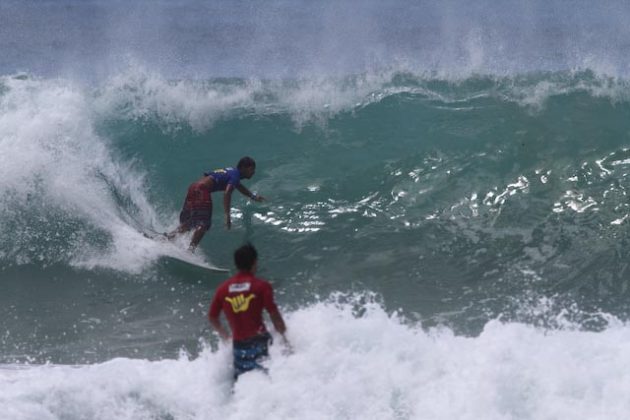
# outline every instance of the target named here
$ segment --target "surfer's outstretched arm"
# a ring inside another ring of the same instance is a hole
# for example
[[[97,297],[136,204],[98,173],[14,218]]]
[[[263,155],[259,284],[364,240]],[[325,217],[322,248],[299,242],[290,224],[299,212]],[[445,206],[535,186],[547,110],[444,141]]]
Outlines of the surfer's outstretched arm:
[[[261,202],[266,200],[264,197],[257,194],[253,193],[247,188],[241,184],[239,184],[236,188],[240,193],[253,200],[257,202]]]
[[[223,202],[224,205],[225,223],[227,230],[231,229],[231,198],[234,187],[233,185],[228,185],[225,190]]]

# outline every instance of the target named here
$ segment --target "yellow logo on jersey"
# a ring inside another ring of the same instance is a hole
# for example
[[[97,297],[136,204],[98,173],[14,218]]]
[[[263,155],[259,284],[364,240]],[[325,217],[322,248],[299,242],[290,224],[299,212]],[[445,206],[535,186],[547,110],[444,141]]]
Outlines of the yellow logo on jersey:
[[[233,312],[236,313],[240,312],[244,312],[248,310],[250,301],[256,296],[253,293],[246,297],[242,294],[241,294],[231,298],[226,296],[225,300],[231,304]]]

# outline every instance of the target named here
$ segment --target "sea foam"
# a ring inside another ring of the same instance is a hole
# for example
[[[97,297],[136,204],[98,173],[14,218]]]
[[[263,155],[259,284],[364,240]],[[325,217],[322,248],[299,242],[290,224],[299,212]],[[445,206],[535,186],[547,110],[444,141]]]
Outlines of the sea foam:
[[[248,418],[309,419],[335,418],[402,419],[516,419],[541,418],[556,419],[577,418],[600,419],[623,418],[630,412],[630,405],[626,397],[630,376],[625,367],[630,361],[630,327],[617,321],[600,333],[575,330],[545,330],[523,324],[489,321],[479,336],[458,336],[447,328],[423,329],[394,314],[388,314],[378,305],[337,304],[329,301],[315,304],[287,313],[288,333],[294,352],[288,355],[279,341],[271,347],[271,357],[267,364],[269,375],[254,372],[243,375],[232,388],[230,347],[224,344],[213,350],[208,347],[194,360],[185,355],[169,360],[114,359],[100,364],[77,366],[45,365],[41,366],[5,365],[0,370],[0,392],[4,415],[12,419],[111,419],[166,418],[177,419]]]

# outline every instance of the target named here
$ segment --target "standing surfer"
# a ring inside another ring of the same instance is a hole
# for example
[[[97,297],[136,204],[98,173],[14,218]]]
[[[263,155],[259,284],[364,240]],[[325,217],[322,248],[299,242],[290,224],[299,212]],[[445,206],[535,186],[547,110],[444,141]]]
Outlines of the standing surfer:
[[[256,162],[250,157],[244,157],[239,160],[236,168],[231,167],[205,172],[203,177],[190,185],[179,217],[180,223],[179,228],[166,235],[171,239],[182,233],[194,230],[189,249],[194,251],[211,225],[212,213],[213,208],[211,194],[216,191],[224,191],[223,205],[225,214],[225,224],[227,229],[231,229],[231,201],[232,193],[235,189],[247,197],[258,202],[265,201],[264,197],[253,193],[240,183],[241,179],[251,179],[255,172]]]
[[[262,315],[264,309],[268,312],[274,328],[281,334],[285,344],[290,351],[290,346],[285,336],[286,326],[274,300],[273,289],[270,283],[265,280],[255,277],[258,265],[257,250],[250,244],[246,244],[237,249],[234,253],[234,261],[239,272],[218,286],[211,303],[208,315],[210,323],[224,341],[233,338],[234,378],[243,373],[255,369],[265,370],[260,363],[268,354],[268,346],[271,340],[271,336],[267,331]],[[225,313],[232,335],[220,322],[221,311]]]

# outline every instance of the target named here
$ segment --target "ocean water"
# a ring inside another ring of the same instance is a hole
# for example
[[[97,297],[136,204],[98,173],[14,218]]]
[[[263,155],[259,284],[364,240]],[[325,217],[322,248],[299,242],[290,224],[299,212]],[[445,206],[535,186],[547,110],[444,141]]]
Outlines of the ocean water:
[[[630,417],[629,230],[630,198],[630,45],[625,41],[630,8],[624,2],[455,2],[235,2],[6,1],[0,2],[0,289],[0,419],[330,419],[618,419]],[[225,230],[221,206],[215,206],[214,223],[198,252],[214,265],[232,268],[232,250],[249,240],[260,250],[260,276],[271,281],[287,323],[294,354],[272,345],[268,376],[254,371],[231,384],[230,350],[210,329],[205,315],[215,287],[227,276],[163,258],[173,250],[142,235],[142,230],[173,230],[188,185],[208,169],[234,165],[245,154],[257,159],[257,174],[244,185],[268,198],[264,204],[233,197],[233,229]]]

